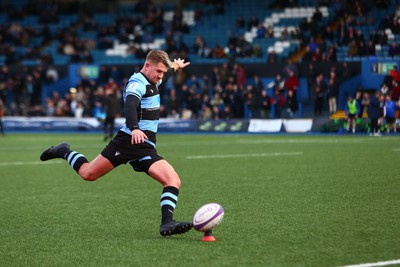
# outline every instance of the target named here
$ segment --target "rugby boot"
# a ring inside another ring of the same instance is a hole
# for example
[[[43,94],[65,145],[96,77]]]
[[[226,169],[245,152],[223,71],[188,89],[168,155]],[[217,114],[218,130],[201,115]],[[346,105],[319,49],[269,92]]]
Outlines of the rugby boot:
[[[192,227],[193,226],[191,222],[182,222],[174,221],[174,220],[167,223],[160,225],[160,234],[163,236],[168,236],[176,234],[181,234],[186,232],[190,230]]]
[[[40,159],[42,161],[46,161],[52,159],[58,158],[62,158],[64,159],[65,154],[69,151],[70,145],[69,143],[64,142],[54,146],[53,146],[47,149],[41,154]]]

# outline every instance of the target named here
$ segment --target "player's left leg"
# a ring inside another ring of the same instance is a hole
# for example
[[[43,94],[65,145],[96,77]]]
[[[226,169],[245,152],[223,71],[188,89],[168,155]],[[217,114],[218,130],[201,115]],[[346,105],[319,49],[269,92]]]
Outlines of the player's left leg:
[[[162,217],[160,228],[160,235],[165,236],[184,233],[188,231],[192,228],[192,222],[178,222],[173,220],[173,213],[176,207],[177,202],[178,198],[181,181],[178,175],[174,169],[166,160],[162,159],[157,161],[152,164],[148,170],[148,174],[153,178],[159,182],[164,186],[161,197],[160,202]]]
[[[43,152],[40,157],[41,161],[47,161],[53,159],[60,158],[66,160],[69,165],[86,181],[93,181],[99,178],[107,173],[113,169],[114,167],[108,159],[101,154],[96,157],[93,161],[89,162],[84,155],[76,151],[70,150],[70,144],[65,142],[58,145],[50,147]]]

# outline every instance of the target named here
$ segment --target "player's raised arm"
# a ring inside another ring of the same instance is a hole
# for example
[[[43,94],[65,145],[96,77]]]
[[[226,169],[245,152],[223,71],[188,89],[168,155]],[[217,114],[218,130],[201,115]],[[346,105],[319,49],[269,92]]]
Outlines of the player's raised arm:
[[[180,58],[176,59],[174,59],[172,65],[172,66],[174,69],[174,71],[176,71],[181,68],[181,69],[184,68],[190,64],[190,62],[185,62],[185,60]]]

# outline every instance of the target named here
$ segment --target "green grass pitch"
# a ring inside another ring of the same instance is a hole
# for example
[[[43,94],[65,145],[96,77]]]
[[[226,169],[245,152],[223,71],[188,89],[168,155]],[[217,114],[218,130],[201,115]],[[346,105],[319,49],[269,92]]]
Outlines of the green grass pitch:
[[[62,160],[51,161],[47,164],[39,161],[39,155],[46,147],[68,140],[72,148],[92,159],[101,151],[105,144],[99,134],[11,134],[0,138],[0,266],[337,266],[400,259],[400,177],[399,172],[400,136],[371,137],[360,136],[195,135],[159,134],[157,151],[172,164],[183,180],[175,217],[179,220],[190,220],[197,209],[205,203],[218,202],[225,208],[225,216],[222,222],[214,231],[217,242],[205,243],[200,241],[202,234],[193,230],[185,234],[165,238],[159,235],[160,212],[159,201],[162,187],[143,173],[135,173],[130,166],[122,166],[95,182],[85,182]]]

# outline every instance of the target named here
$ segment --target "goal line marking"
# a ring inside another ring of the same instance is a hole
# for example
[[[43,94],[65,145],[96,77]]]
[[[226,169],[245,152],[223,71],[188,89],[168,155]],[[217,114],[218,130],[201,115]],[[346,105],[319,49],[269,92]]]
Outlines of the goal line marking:
[[[222,158],[232,158],[251,157],[259,157],[278,156],[298,156],[303,154],[303,152],[278,152],[276,153],[261,153],[241,154],[232,154],[212,155],[195,155],[187,156],[186,159],[203,159]]]

